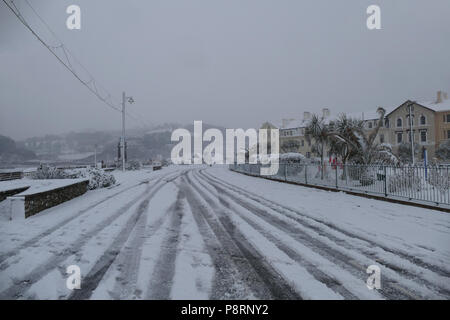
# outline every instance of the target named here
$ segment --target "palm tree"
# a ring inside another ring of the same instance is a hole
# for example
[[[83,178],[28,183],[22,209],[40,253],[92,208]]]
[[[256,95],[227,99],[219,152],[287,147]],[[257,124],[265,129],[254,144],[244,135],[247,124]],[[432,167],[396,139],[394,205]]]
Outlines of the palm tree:
[[[379,120],[375,128],[367,134],[364,130],[362,123],[357,121],[352,124],[354,125],[347,125],[345,129],[341,130],[335,126],[333,129],[332,135],[334,139],[338,139],[344,143],[349,150],[349,157],[356,163],[367,165],[375,163],[390,161],[396,161],[391,157],[393,156],[390,152],[390,147],[385,144],[379,144],[375,142],[375,140],[383,123],[385,111],[381,106],[377,111],[380,116]]]
[[[325,119],[314,114],[305,129],[305,136],[309,143],[312,140],[314,140],[314,144],[313,148],[314,152],[320,156],[321,160],[321,179],[325,178],[324,177],[324,155],[326,146],[329,144],[331,131],[330,130],[330,126],[326,123]]]
[[[362,123],[357,122],[352,125],[348,125],[345,130],[342,131],[337,128],[333,128],[332,136],[334,140],[340,140],[339,144],[341,143],[346,145],[348,156],[354,163],[365,165],[362,169],[360,176],[362,181],[365,183],[371,183],[371,179],[368,174],[366,165],[376,164],[393,163],[398,163],[398,159],[392,152],[390,145],[376,143],[375,140],[383,123],[385,112],[384,108],[378,108],[377,111],[380,117],[378,122],[375,128],[367,134],[364,130]]]
[[[363,121],[355,119],[350,118],[345,114],[341,114],[337,120],[330,123],[330,128],[331,132],[330,139],[330,152],[340,158],[342,162],[344,170],[343,171],[343,177],[346,178],[346,166],[347,160],[352,156],[353,150],[347,140],[342,137],[351,137],[354,130],[363,128]]]

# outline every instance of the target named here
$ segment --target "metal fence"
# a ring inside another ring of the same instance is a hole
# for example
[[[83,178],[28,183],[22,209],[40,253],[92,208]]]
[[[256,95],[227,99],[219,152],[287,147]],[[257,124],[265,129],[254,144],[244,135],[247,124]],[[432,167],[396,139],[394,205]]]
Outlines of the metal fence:
[[[345,191],[382,196],[389,198],[404,200],[446,208],[450,208],[450,166],[407,166],[351,165],[333,165],[327,164],[322,167],[321,165],[290,163],[280,163],[277,174],[263,177],[271,179],[293,182],[308,185],[326,187]],[[233,170],[260,177],[261,164],[234,164],[229,167]]]

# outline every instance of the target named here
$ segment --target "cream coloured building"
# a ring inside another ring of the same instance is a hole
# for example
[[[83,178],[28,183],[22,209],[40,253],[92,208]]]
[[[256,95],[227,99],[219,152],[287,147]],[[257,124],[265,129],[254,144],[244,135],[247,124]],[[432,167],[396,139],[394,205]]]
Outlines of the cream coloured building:
[[[392,146],[394,153],[398,153],[398,147],[403,143],[410,143],[410,129],[412,124],[413,141],[418,151],[418,160],[422,159],[423,150],[427,150],[428,157],[431,161],[440,143],[450,139],[450,101],[446,93],[438,90],[436,100],[429,102],[419,102],[408,100],[394,108],[387,108],[384,120],[376,138],[376,142],[381,143],[387,143]],[[292,119],[283,119],[281,124],[278,127],[280,131],[280,153],[297,152],[309,157],[316,156],[312,154],[312,144],[315,142],[309,143],[305,136],[305,129],[311,117],[311,112],[304,112],[302,120]],[[376,110],[349,114],[347,116],[354,118],[363,120],[366,131],[374,130],[379,120],[379,116]],[[322,115],[327,121],[331,120],[329,108],[322,109]],[[412,115],[410,124],[409,111],[409,105],[412,106]]]

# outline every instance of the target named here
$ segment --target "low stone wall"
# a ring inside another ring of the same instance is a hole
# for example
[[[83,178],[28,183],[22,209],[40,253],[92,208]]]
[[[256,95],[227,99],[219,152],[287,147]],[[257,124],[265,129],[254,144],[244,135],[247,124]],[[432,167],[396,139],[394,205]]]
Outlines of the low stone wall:
[[[9,180],[22,179],[23,177],[23,172],[21,171],[8,171],[2,172],[4,171],[0,171],[0,181],[5,181]]]
[[[85,193],[88,189],[89,180],[82,180],[69,185],[45,191],[28,194],[19,194],[8,198],[11,204],[10,218],[13,219],[23,217],[27,218],[34,215],[39,212],[52,207],[79,196]]]
[[[24,196],[25,204],[24,202],[25,210],[25,219],[37,213],[46,209],[57,205],[66,201],[70,200],[83,194],[87,191],[89,182],[90,181],[86,180],[67,186],[39,193]]]
[[[21,187],[0,192],[0,202],[6,199],[6,198],[22,192],[28,189],[30,187],[28,186],[24,186],[26,187]]]

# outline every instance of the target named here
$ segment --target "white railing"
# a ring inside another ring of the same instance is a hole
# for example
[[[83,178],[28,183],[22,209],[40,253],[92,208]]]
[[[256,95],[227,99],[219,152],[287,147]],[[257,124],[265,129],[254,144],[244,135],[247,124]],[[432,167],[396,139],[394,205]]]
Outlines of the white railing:
[[[450,208],[450,166],[396,166],[374,165],[339,165],[327,164],[322,167],[318,164],[280,163],[278,173],[272,176],[263,176],[266,178],[314,186],[319,186],[346,191],[383,196],[389,198],[404,200],[441,207]],[[235,164],[230,166],[232,170],[260,177],[261,164]]]

